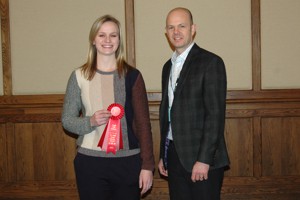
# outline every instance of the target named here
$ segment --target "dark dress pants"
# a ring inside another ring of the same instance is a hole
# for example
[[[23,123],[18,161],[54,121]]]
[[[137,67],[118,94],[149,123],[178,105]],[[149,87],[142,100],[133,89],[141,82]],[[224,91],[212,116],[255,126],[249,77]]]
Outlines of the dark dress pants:
[[[179,160],[179,159],[174,145],[172,141],[169,146],[168,153],[168,182],[169,186],[170,200],[220,200],[220,193],[222,185],[224,174],[224,168],[214,169],[210,170],[208,174],[208,178],[207,180],[192,182],[191,177],[191,173],[186,171],[183,167]]]
[[[94,157],[81,154],[78,152],[74,161],[77,185],[80,198],[80,200],[140,200],[139,177],[141,169],[141,163],[139,154],[131,156],[126,157],[114,158],[108,158]]]

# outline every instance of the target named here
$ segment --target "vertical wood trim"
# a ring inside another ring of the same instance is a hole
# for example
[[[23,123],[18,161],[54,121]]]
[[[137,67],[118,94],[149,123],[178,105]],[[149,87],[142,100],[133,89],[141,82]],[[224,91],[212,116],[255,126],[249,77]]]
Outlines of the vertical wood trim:
[[[131,65],[135,67],[136,66],[135,49],[135,31],[134,12],[134,0],[124,0],[125,4],[125,17],[126,35],[126,48],[127,62]]]
[[[10,35],[10,30],[9,9],[9,1],[7,0],[1,0],[0,2],[1,22],[1,36],[2,52],[2,56],[3,76],[3,91],[4,95],[11,96],[12,94],[12,79],[11,60],[11,56]]]
[[[16,174],[17,176],[16,170],[17,166],[15,166],[16,162],[15,157],[15,140],[14,125],[12,122],[8,122],[7,124],[6,122],[6,129],[7,147],[7,178],[6,176],[7,182],[12,182],[17,180]]]
[[[260,91],[261,89],[261,33],[261,27],[260,4],[260,0],[251,0],[251,21],[252,41],[252,79],[253,91]]]
[[[261,117],[254,117],[253,120],[253,176],[256,177],[261,177],[262,175],[262,140],[261,121]]]

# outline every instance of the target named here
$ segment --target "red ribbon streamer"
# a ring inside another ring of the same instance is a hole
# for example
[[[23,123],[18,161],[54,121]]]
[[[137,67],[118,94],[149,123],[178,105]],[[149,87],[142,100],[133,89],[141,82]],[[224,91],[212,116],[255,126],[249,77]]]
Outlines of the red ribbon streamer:
[[[122,105],[115,103],[114,103],[109,106],[107,110],[111,112],[112,115],[109,120],[98,143],[98,147],[100,147],[107,152],[107,154],[111,152],[115,155],[117,150],[123,149],[122,131],[121,124],[121,119],[124,115],[124,109]]]

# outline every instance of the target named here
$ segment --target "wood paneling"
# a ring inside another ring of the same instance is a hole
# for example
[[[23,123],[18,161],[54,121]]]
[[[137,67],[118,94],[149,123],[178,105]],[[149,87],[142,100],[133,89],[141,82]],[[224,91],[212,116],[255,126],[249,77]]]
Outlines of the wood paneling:
[[[125,5],[125,13],[126,21],[125,19],[126,25],[126,56],[128,64],[129,64],[132,66],[136,66],[135,49],[135,29],[134,10],[134,0],[126,0],[124,1]]]
[[[291,98],[276,98],[266,100],[262,98],[238,99],[229,99],[227,103],[225,134],[231,163],[230,168],[226,171],[222,191],[222,200],[238,199],[249,200],[266,199],[295,200],[300,198],[300,162],[299,158],[300,134],[300,99],[294,98],[295,94],[291,94]],[[42,95],[38,98],[34,96],[22,96],[0,97],[0,157],[0,199],[58,199],[62,200],[73,199],[78,199],[73,165],[73,161],[76,151],[75,136],[62,130],[60,119],[63,97],[62,95]],[[157,164],[159,157],[159,120],[158,116],[159,104],[158,94],[149,93],[149,108],[153,135],[155,159]],[[161,178],[156,167],[155,171],[153,188],[143,199],[151,200],[158,199],[165,200],[169,199],[166,179]]]
[[[74,180],[73,159],[75,152],[75,144],[72,138],[65,134],[59,122],[53,123],[16,123],[15,130],[16,138],[15,136],[16,168],[17,181],[47,181]]]
[[[252,45],[252,76],[253,90],[256,91],[260,91],[261,89],[261,37],[260,32],[261,34],[260,28],[261,30],[260,23],[261,25],[260,10],[260,0],[252,0],[251,3],[251,17]]]
[[[263,176],[294,176],[292,175],[300,176],[300,133],[300,117],[269,117],[262,119],[262,130],[264,134],[262,136],[262,170]]]
[[[7,149],[6,141],[7,141],[6,137],[5,124],[0,124],[0,148],[1,146],[0,155],[0,182],[5,181],[6,179],[7,167],[6,162],[7,164],[7,153],[6,149]]]
[[[225,137],[228,142],[228,152],[230,156],[230,170],[226,171],[226,176],[230,176],[249,177],[253,176],[253,127],[253,120],[250,118],[231,118],[226,120]]]
[[[10,30],[9,9],[9,5],[8,0],[1,0],[0,3],[1,23],[1,38],[2,52],[3,72],[3,89],[4,95],[12,95],[12,78],[11,59],[11,55],[10,34]]]

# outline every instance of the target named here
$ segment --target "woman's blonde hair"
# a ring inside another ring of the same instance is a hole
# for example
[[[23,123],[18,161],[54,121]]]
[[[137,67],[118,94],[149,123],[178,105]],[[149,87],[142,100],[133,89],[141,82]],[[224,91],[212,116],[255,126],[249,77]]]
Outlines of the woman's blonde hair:
[[[84,65],[81,66],[81,70],[87,80],[92,80],[96,72],[97,68],[96,64],[97,54],[97,50],[94,44],[94,41],[97,35],[99,30],[104,23],[107,22],[112,22],[116,24],[119,30],[119,46],[115,54],[116,58],[118,72],[120,76],[126,74],[127,70],[127,65],[125,60],[124,51],[123,40],[121,34],[121,25],[119,21],[117,19],[110,15],[105,15],[103,16],[98,18],[93,24],[90,31],[89,38],[89,48],[88,52],[87,61]]]

